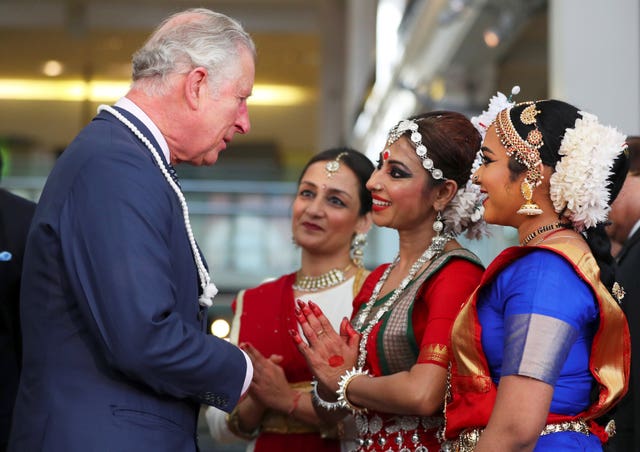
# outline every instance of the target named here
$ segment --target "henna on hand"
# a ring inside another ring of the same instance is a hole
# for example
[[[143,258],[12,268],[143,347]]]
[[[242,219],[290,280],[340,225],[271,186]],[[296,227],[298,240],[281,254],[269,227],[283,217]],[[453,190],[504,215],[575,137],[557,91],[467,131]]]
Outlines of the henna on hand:
[[[333,355],[328,359],[328,363],[330,367],[339,367],[343,365],[345,361],[343,357],[339,355]]]

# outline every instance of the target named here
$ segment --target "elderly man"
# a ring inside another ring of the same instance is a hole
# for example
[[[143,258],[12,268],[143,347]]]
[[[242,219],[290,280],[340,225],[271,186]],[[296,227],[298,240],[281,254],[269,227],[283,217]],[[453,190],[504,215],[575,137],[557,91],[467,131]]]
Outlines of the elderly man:
[[[248,133],[250,126],[246,102],[253,89],[256,47],[237,21],[205,9],[191,9],[168,18],[133,57],[133,84],[127,95],[112,107],[102,106],[99,113],[62,154],[47,181],[35,214],[26,247],[21,305],[24,346],[24,359],[9,448],[13,451],[197,451],[197,413],[202,402],[230,412],[247,388],[252,376],[252,366],[244,352],[227,342],[205,334],[206,312],[216,291],[194,238],[189,221],[188,210],[172,165],[183,162],[199,165],[212,165],[236,133]]]
[[[607,230],[613,245],[618,247],[616,257],[618,264],[618,280],[626,292],[622,305],[628,320],[632,340],[631,375],[628,393],[617,408],[614,416],[617,426],[617,432],[606,449],[612,452],[640,451],[640,445],[640,280],[637,275],[640,267],[640,136],[628,138],[630,169],[621,191],[612,206],[609,216],[611,223]]]

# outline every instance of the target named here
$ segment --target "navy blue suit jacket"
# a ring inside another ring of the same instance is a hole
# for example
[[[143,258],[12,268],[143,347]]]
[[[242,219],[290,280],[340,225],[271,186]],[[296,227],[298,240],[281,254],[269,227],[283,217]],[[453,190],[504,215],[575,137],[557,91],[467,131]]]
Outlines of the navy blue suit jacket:
[[[24,250],[29,227],[35,208],[35,203],[20,197],[0,188],[0,451],[5,451],[7,447],[12,413],[18,386],[21,364],[22,349],[19,316],[19,294]]]
[[[179,201],[156,165],[148,149],[125,126],[107,112],[102,112],[81,132],[60,157],[48,179],[34,215],[26,247],[21,299],[24,358],[9,448],[15,452],[44,451],[196,451],[197,413],[202,402],[230,412],[238,401],[246,373],[246,359],[239,349],[225,341],[205,334],[206,316],[198,304],[199,283]],[[127,113],[127,115],[160,152],[160,148],[144,125]]]

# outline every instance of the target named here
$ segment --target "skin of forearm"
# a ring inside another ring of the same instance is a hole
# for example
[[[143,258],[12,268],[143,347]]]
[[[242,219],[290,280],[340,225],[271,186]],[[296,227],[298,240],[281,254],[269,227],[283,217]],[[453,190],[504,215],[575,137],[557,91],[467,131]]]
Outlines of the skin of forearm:
[[[238,405],[238,416],[240,429],[244,432],[252,432],[260,426],[265,411],[265,407],[255,401],[249,396],[242,400]]]
[[[300,399],[297,407],[292,414],[296,419],[315,426],[321,427],[334,424],[343,418],[346,413],[342,411],[333,411],[329,412],[321,409],[322,413],[317,412],[312,403],[310,394],[305,392]]]
[[[432,384],[423,383],[430,380],[418,379],[409,372],[400,372],[392,375],[372,378],[364,376],[355,377],[347,387],[347,397],[352,404],[369,409],[392,414],[405,414],[424,416],[429,416],[437,413],[441,410],[444,398],[445,384],[444,377],[441,385],[436,379],[432,380]]]

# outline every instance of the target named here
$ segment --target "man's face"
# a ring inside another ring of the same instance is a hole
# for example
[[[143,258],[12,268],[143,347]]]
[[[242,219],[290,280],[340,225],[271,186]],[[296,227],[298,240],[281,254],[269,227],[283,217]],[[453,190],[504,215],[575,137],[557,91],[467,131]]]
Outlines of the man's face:
[[[185,125],[182,135],[182,142],[179,150],[171,154],[173,163],[187,162],[197,166],[212,165],[217,161],[219,153],[225,149],[236,133],[246,134],[250,129],[250,123],[247,105],[247,99],[251,94],[253,87],[255,74],[255,65],[253,55],[249,50],[242,48],[237,62],[237,68],[230,68],[229,73],[218,82],[207,75],[207,85],[199,99],[197,110],[194,115],[194,120]],[[212,82],[217,83],[217,87],[211,87]]]

